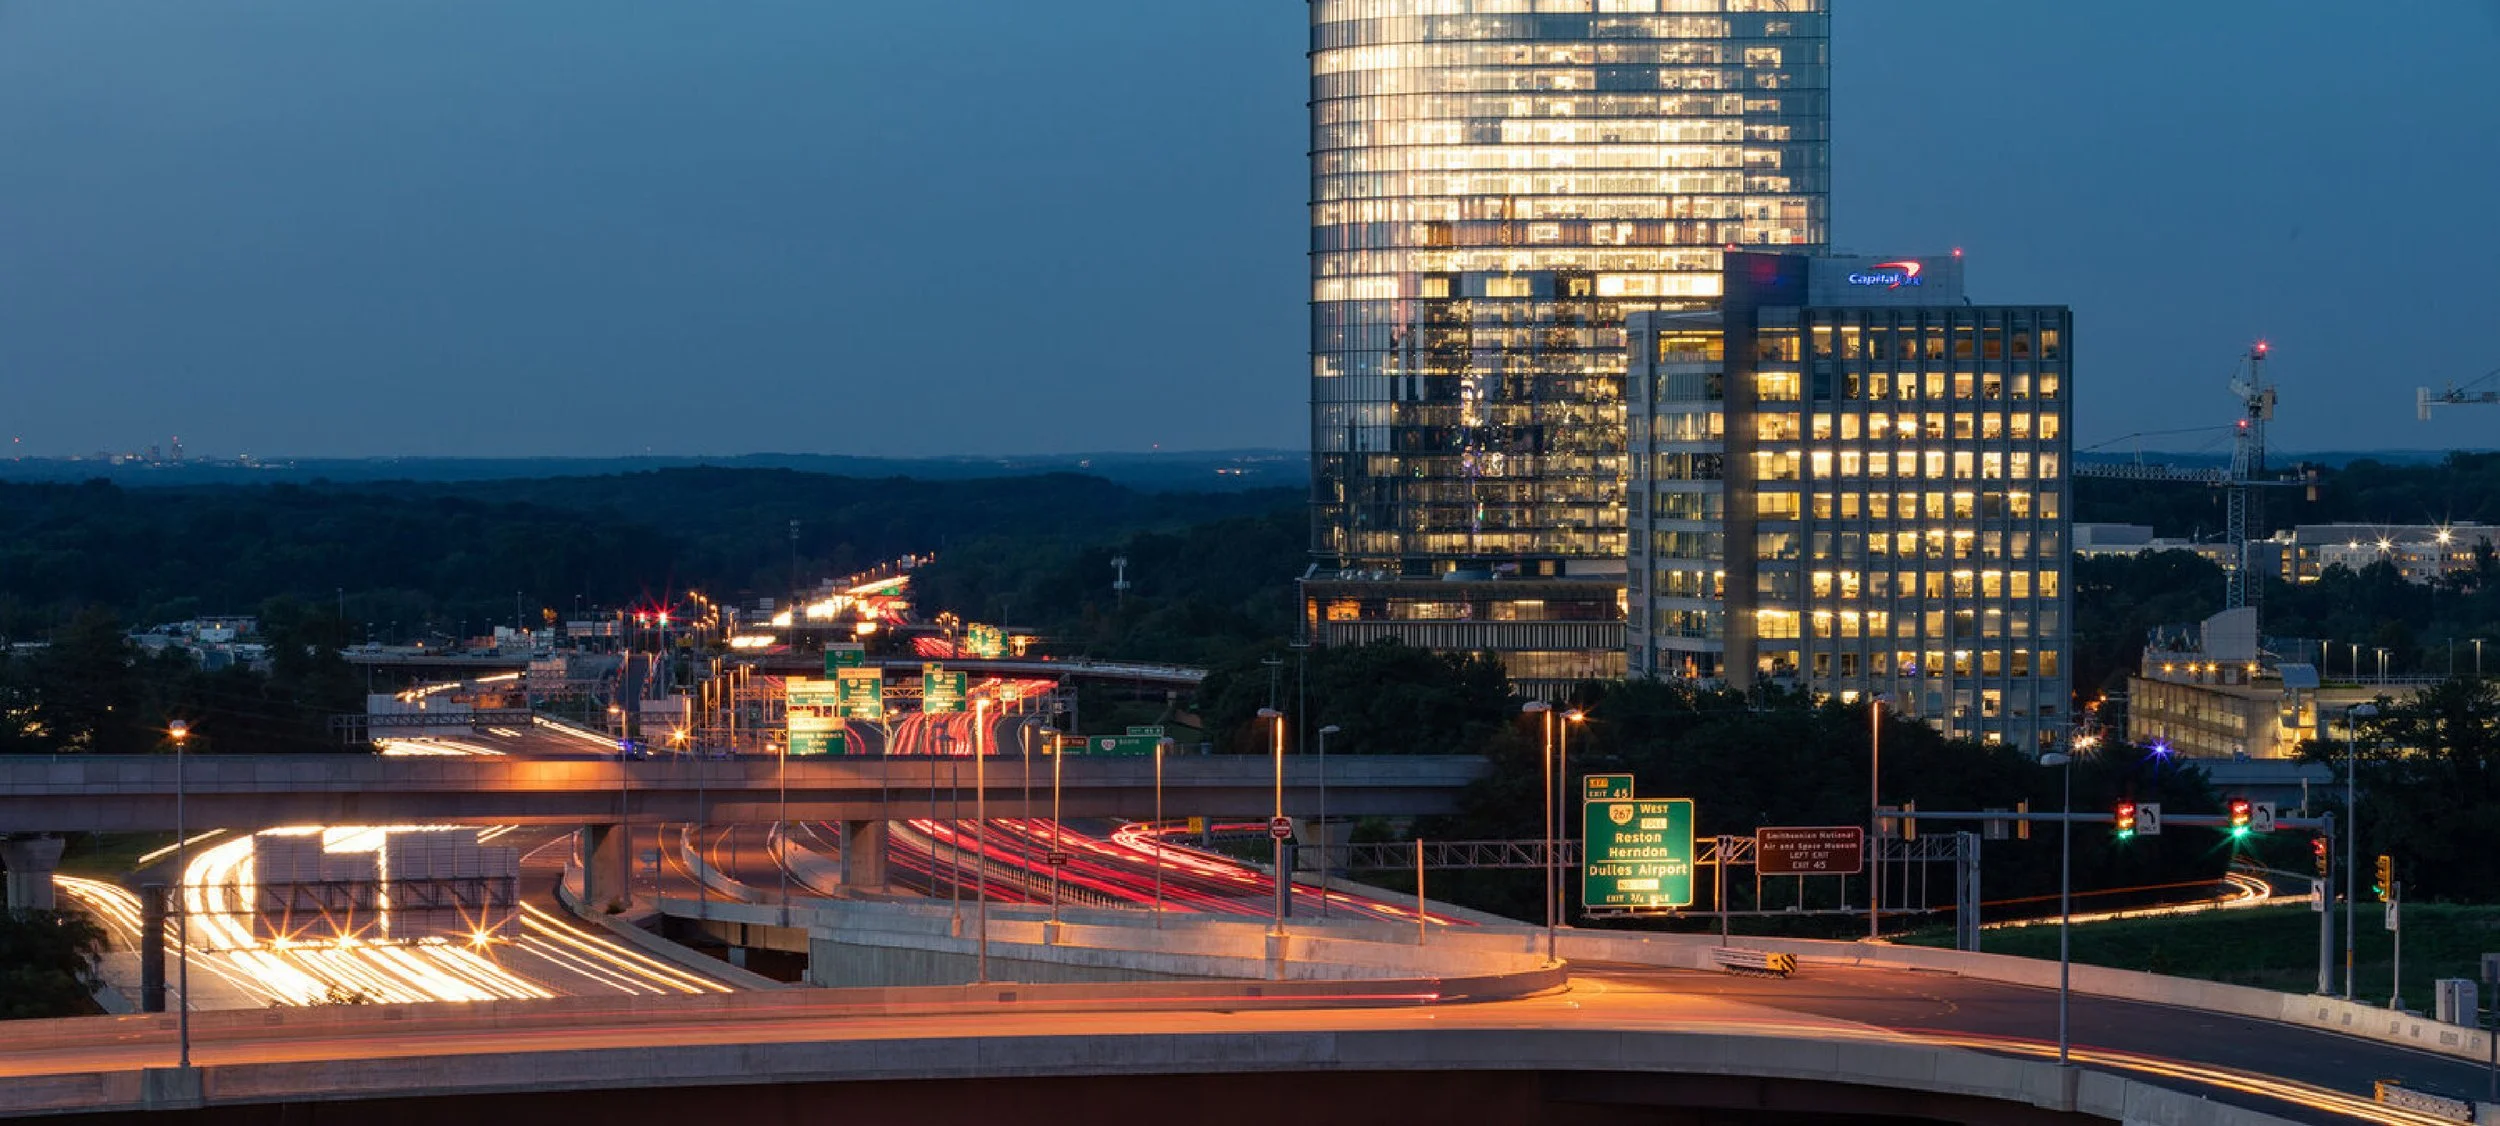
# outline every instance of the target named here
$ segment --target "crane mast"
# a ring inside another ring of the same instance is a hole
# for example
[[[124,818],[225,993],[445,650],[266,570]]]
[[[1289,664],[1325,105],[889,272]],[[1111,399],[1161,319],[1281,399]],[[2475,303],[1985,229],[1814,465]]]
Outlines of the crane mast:
[[[2266,427],[2275,410],[2276,390],[2265,381],[2264,368],[2269,347],[2262,339],[2253,345],[2245,357],[2244,374],[2235,374],[2229,389],[2242,401],[2243,415],[2237,422],[2230,475],[2225,483],[2227,531],[2236,562],[2227,577],[2225,610],[2242,608],[2259,599],[2264,585],[2251,579],[2250,524],[2262,527],[2261,496],[2250,486],[2265,483]]]

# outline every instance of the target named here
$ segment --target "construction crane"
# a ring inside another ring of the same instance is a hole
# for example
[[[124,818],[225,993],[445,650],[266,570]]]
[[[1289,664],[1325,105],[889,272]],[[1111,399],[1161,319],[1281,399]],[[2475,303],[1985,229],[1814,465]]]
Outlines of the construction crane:
[[[2247,606],[2259,600],[2263,585],[2251,579],[2249,530],[2252,523],[2262,525],[2262,501],[2255,489],[2309,485],[2314,499],[2315,469],[2304,466],[2287,473],[2269,474],[2266,465],[2266,426],[2275,413],[2277,390],[2265,380],[2264,368],[2270,349],[2265,341],[2253,344],[2229,379],[2230,392],[2241,401],[2242,413],[2233,426],[2233,452],[2228,469],[2201,469],[2155,464],[2075,464],[2071,470],[2073,476],[2196,484],[2226,490],[2226,529],[2233,565],[2226,568],[2226,610]]]
[[[2500,404],[2500,390],[2473,390],[2479,385],[2500,377],[2500,369],[2496,369],[2462,386],[2451,384],[2436,394],[2426,387],[2417,387],[2417,418],[2423,422],[2431,421],[2433,406],[2480,405]]]

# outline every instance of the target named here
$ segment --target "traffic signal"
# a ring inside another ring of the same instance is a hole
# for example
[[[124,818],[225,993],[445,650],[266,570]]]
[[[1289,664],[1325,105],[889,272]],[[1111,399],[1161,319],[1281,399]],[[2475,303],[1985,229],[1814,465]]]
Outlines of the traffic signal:
[[[1915,814],[1915,801],[1904,801],[1902,808],[1902,839],[1906,841],[1915,840],[1917,834]]]
[[[2229,831],[2233,837],[2245,837],[2250,833],[2251,811],[2251,803],[2245,798],[2234,798],[2228,803]]]
[[[2017,802],[2017,812],[2021,815],[2015,824],[2015,831],[2017,839],[2026,840],[2030,839],[2029,803],[2027,799]]]
[[[2376,857],[2374,891],[2381,902],[2385,902],[2390,899],[2393,882],[2393,868],[2392,855],[2382,854]]]
[[[2313,837],[2312,845],[2314,867],[2317,877],[2324,878],[2330,874],[2330,850],[2328,842],[2325,837]]]
[[[2136,803],[2129,801],[2120,801],[2114,810],[2114,823],[2117,836],[2121,839],[2131,838],[2136,833],[2137,815]]]

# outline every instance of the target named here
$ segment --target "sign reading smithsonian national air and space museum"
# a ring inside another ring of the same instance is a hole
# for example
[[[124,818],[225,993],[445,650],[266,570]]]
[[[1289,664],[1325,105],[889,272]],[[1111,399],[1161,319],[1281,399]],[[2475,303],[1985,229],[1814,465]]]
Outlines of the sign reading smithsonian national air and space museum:
[[[1689,906],[1694,900],[1694,805],[1690,799],[1638,800],[1633,795],[1630,775],[1591,775],[1583,779],[1584,827],[1583,905],[1588,908],[1649,908]]]

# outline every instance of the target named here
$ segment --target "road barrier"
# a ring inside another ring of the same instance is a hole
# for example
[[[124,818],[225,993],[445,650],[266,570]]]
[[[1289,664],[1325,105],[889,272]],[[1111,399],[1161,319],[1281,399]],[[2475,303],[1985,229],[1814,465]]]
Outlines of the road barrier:
[[[1715,947],[1711,953],[1712,960],[1720,967],[1734,972],[1758,974],[1786,978],[1796,971],[1797,961],[1795,954],[1728,947]]]

